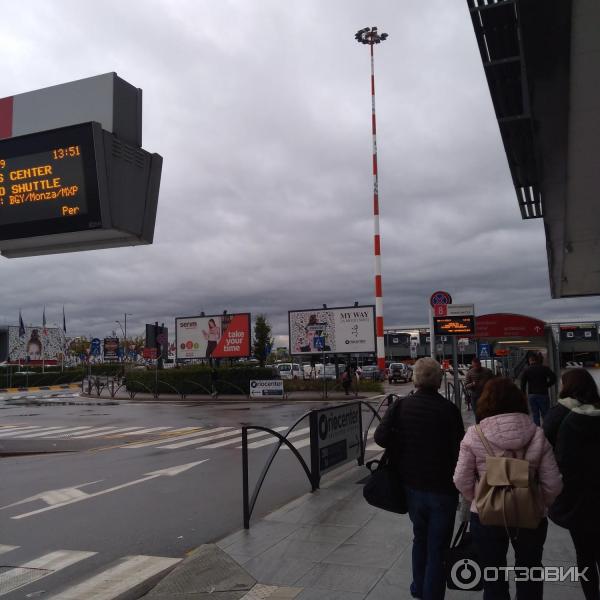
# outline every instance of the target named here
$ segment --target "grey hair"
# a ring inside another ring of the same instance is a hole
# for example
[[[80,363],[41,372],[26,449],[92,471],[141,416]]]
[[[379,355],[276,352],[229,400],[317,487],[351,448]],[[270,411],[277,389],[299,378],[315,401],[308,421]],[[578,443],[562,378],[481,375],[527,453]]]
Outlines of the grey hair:
[[[420,388],[439,389],[443,376],[441,366],[435,359],[426,357],[416,361],[413,371],[413,378],[415,387]]]

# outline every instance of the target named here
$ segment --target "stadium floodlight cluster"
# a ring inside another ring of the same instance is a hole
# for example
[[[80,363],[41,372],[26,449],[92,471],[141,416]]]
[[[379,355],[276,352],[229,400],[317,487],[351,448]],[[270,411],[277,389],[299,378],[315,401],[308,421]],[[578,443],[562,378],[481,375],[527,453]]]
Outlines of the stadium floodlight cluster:
[[[379,34],[377,27],[367,27],[360,30],[355,34],[355,38],[359,43],[372,45],[377,44],[387,39],[388,35],[387,33],[383,33]]]

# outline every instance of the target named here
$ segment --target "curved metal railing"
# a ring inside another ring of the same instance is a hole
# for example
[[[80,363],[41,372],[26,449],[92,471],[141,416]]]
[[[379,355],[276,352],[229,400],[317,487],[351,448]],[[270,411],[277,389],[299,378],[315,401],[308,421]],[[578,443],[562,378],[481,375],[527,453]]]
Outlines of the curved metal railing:
[[[267,474],[279,449],[284,444],[291,450],[302,466],[311,486],[312,493],[318,488],[318,482],[316,478],[302,456],[288,438],[297,425],[311,415],[312,410],[306,412],[289,428],[287,432],[283,435],[267,427],[248,425],[242,426],[242,465],[243,487],[243,512],[244,528],[249,530],[250,519],[259,494]],[[258,478],[252,495],[249,494],[248,467],[248,433],[249,429],[264,431],[271,434],[277,438],[278,442],[269,456]],[[386,400],[389,404],[397,397],[394,393],[384,397],[376,409],[371,406],[369,402],[358,401],[362,409],[364,405],[373,412],[373,416],[363,435],[359,464],[363,465],[368,432],[375,418],[382,419],[379,414],[381,407]]]

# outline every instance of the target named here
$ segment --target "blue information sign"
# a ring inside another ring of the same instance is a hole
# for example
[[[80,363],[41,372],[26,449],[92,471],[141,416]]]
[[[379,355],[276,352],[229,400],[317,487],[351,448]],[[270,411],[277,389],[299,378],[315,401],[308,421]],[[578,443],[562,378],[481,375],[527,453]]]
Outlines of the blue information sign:
[[[91,341],[90,352],[93,355],[100,355],[101,351],[101,340],[97,338],[93,338]]]
[[[480,343],[478,346],[478,357],[481,359],[487,359],[491,358],[491,351],[490,344],[488,343]]]

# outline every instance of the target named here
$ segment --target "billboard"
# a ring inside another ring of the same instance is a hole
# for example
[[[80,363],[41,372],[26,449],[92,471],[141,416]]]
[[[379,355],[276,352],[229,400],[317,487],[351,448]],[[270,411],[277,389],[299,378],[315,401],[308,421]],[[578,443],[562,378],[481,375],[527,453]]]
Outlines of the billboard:
[[[373,304],[364,306],[342,307],[323,309],[288,311],[289,327],[290,355],[319,353],[375,353],[375,317]]]
[[[146,324],[145,341],[145,348],[154,348],[156,354],[158,350],[156,345],[160,343],[160,357],[164,359],[168,358],[169,351],[168,334],[168,328],[166,327],[155,324]]]
[[[181,317],[175,318],[176,342],[176,356],[177,360],[212,358],[237,358],[250,356],[251,352],[250,346],[251,334],[250,313],[245,313],[202,316]]]
[[[66,339],[63,330],[59,328],[25,327],[25,335],[19,337],[19,327],[15,326],[9,326],[8,343],[8,358],[9,362],[32,362],[30,363],[43,362],[49,363],[56,362],[60,362],[64,355],[66,344]]]
[[[103,343],[103,350],[104,360],[118,360],[119,356],[119,339],[115,337],[111,337],[109,338],[104,338]]]

